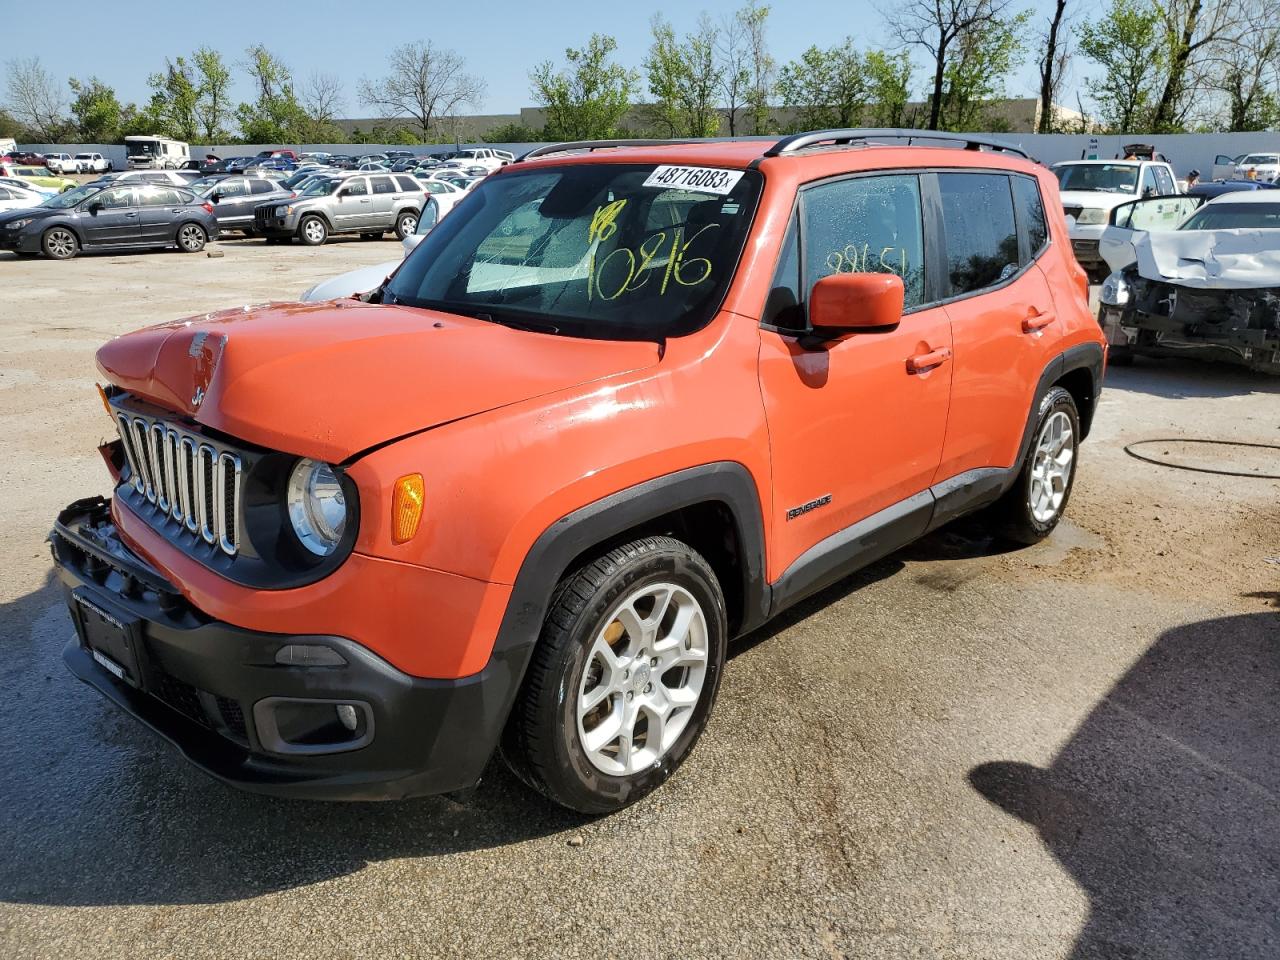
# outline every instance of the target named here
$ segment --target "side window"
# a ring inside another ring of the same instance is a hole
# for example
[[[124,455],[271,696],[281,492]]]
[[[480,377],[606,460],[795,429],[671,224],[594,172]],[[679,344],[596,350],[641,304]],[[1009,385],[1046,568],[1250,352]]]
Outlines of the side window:
[[[256,179],[249,182],[251,194],[265,194],[273,192],[276,189],[274,181],[263,179]]]
[[[1001,174],[940,173],[938,179],[942,204],[948,271],[952,296],[961,295],[1000,283],[1018,270],[1018,242],[1009,177]]]
[[[12,195],[9,190],[3,187],[0,187],[0,200],[20,199]]]
[[[369,193],[366,181],[363,177],[354,177],[348,179],[344,184],[342,190],[342,195],[355,196],[363,196]]]
[[[906,309],[920,305],[924,299],[923,234],[919,181],[915,175],[885,175],[853,178],[816,185],[803,191],[804,269],[804,296],[820,278],[842,272],[895,273],[904,280]]]
[[[174,188],[151,184],[138,188],[139,204],[145,206],[172,206],[182,203],[181,196]]]
[[[793,216],[786,232],[778,264],[764,310],[763,322],[782,328],[800,330],[807,326],[800,295],[801,286],[799,244],[798,216]]]
[[[441,194],[450,192],[448,185],[445,184],[439,181],[428,181],[426,184],[426,189],[432,194]]]
[[[1176,193],[1176,187],[1175,182],[1168,168],[1163,166],[1154,168],[1159,192],[1162,195],[1170,195]]]
[[[1034,259],[1046,244],[1048,236],[1043,203],[1037,182],[1029,177],[1015,176],[1011,178],[1013,186],[1019,226],[1026,239],[1025,250],[1027,254],[1019,259],[1024,263]]]
[[[1149,165],[1143,168],[1143,172],[1141,184],[1141,195],[1145,197],[1151,195],[1157,194],[1159,190],[1155,176],[1155,168]]]
[[[233,178],[235,179],[225,180],[217,184],[216,191],[224,198],[230,198],[248,195],[248,190],[247,181],[242,178]]]
[[[370,179],[373,194],[391,194],[396,192],[396,187],[391,177],[385,176],[375,176]]]
[[[127,207],[134,205],[134,190],[130,187],[122,187],[109,190],[106,190],[99,194],[97,200],[104,208],[111,209]]]
[[[404,176],[398,176],[394,178],[401,192],[420,192],[422,188],[412,177]]]

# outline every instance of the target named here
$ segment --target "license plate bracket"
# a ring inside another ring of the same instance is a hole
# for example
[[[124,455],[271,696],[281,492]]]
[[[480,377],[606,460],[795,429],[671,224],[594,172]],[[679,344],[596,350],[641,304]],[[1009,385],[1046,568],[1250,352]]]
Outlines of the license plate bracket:
[[[141,620],[96,596],[91,596],[81,587],[72,591],[74,618],[81,643],[100,665],[125,683],[138,688],[143,686],[141,666],[142,659]]]

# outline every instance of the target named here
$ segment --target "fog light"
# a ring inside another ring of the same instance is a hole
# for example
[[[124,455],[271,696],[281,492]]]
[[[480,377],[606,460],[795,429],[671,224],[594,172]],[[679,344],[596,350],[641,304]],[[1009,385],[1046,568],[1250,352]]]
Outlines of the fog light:
[[[339,720],[346,729],[352,732],[356,731],[359,720],[355,707],[349,704],[342,704],[336,707],[336,712]]]

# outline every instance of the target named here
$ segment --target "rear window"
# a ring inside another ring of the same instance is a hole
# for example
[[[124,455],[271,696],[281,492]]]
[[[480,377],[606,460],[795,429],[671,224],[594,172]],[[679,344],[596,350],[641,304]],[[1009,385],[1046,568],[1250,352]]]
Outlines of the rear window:
[[[250,189],[252,194],[264,194],[269,193],[275,190],[275,185],[274,181],[262,179],[257,179],[250,182]]]
[[[371,178],[372,190],[373,194],[388,194],[396,192],[396,187],[391,177],[387,176],[376,176]]]
[[[1019,247],[1009,176],[999,174],[941,173],[937,177],[941,194],[947,263],[952,296],[957,296],[995,285],[1018,271]]]
[[[1048,234],[1043,202],[1037,182],[1030,177],[1016,176],[1011,178],[1020,229],[1025,234],[1026,242],[1021,262],[1028,262],[1039,254],[1047,242]]]
[[[394,178],[401,191],[412,192],[417,192],[423,189],[419,183],[411,177],[405,176],[398,176]]]
[[[1280,228],[1280,202],[1275,203],[1238,203],[1230,204],[1218,203],[1206,204],[1178,228],[1182,230],[1266,229]]]

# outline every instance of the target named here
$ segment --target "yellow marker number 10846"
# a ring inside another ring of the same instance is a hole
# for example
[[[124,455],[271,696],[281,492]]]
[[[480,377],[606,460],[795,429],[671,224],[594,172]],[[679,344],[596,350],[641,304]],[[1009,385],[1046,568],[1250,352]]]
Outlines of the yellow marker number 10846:
[[[588,285],[588,300],[598,296],[607,301],[616,299],[625,293],[642,289],[650,280],[649,267],[664,251],[668,253],[658,292],[664,296],[672,282],[684,287],[696,286],[709,279],[713,270],[712,262],[704,257],[689,257],[689,248],[707,231],[719,228],[720,224],[708,224],[686,239],[680,226],[669,233],[663,230],[645,239],[638,248],[618,247],[597,261],[596,250],[592,251],[589,264]],[[610,218],[607,230],[596,231],[594,222],[592,233],[606,240],[616,229]],[[610,276],[607,287],[605,281],[606,272],[622,277],[621,282],[614,284],[615,276]]]

